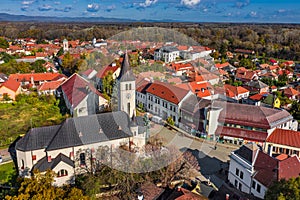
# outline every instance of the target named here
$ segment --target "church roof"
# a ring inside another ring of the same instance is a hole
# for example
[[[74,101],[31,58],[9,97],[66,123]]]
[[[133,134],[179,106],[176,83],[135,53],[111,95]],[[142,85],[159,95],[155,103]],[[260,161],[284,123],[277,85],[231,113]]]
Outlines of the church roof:
[[[119,111],[120,112],[105,113],[94,115],[85,116],[74,118],[69,118],[64,121],[61,125],[37,128],[31,129],[23,138],[18,141],[16,145],[16,149],[22,151],[28,151],[40,149],[53,150],[96,143],[119,139],[123,138],[127,138],[132,136],[129,125],[129,117],[125,112]]]
[[[129,59],[127,51],[126,52],[124,55],[124,58],[122,62],[121,69],[118,79],[120,81],[135,81],[135,78],[132,71],[130,66]]]

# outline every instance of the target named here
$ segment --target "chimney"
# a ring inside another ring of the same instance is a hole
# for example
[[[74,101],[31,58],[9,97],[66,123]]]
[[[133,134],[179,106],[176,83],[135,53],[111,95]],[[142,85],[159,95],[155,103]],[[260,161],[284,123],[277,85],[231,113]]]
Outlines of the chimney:
[[[48,162],[51,162],[52,161],[51,156],[48,156],[47,159]]]

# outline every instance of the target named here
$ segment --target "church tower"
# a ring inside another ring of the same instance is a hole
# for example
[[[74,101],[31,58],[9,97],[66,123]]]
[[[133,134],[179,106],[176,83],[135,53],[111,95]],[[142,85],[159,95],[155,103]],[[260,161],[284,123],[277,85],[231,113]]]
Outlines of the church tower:
[[[64,39],[63,42],[63,51],[66,52],[69,50],[68,40],[66,39]]]
[[[126,112],[130,118],[131,120],[135,115],[136,104],[135,89],[136,91],[135,84],[135,78],[130,66],[129,59],[128,55],[126,50],[121,67],[121,69],[118,79],[117,77],[118,91],[118,110]]]

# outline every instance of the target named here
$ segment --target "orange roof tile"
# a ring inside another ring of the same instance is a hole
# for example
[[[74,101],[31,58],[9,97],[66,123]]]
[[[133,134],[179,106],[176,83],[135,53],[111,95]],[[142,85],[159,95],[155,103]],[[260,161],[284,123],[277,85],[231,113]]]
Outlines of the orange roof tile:
[[[279,162],[278,165],[278,180],[285,179],[287,180],[291,178],[295,178],[299,176],[300,172],[300,161],[298,157],[298,156],[295,155]]]
[[[154,95],[159,97],[172,103],[177,104],[187,95],[189,91],[172,85],[168,83],[159,82],[155,82],[153,83],[152,83],[146,91],[146,92]]]
[[[290,87],[285,89],[284,90],[284,95],[293,96],[297,95],[300,93],[298,91]]]
[[[39,92],[40,91],[53,90],[57,89],[64,80],[60,80],[56,81],[44,82],[43,84],[38,87]]]
[[[300,148],[300,132],[298,131],[288,130],[276,128],[270,135],[267,139],[266,142],[278,144],[285,145],[289,146],[294,147]]]
[[[16,81],[12,78],[10,78],[0,86],[1,87],[5,87],[15,92],[17,91],[20,86],[20,83]]]
[[[34,81],[49,81],[58,80],[62,78],[66,78],[66,76],[62,74],[56,73],[32,73],[30,74],[11,74],[10,77],[19,82],[26,81],[30,81],[32,77]]]

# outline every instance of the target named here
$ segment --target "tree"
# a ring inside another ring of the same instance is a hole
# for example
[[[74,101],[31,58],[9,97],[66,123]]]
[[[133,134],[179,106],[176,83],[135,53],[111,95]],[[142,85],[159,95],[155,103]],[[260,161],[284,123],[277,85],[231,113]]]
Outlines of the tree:
[[[279,181],[273,183],[269,188],[266,193],[265,198],[267,200],[291,200],[300,199],[300,176],[296,177],[298,178],[292,178],[288,180],[285,180],[283,179]]]
[[[292,105],[290,109],[290,112],[293,117],[298,120],[300,120],[300,103],[296,102],[298,101],[294,101],[293,100]]]
[[[113,80],[113,75],[112,71],[108,71],[104,78],[103,77],[102,84],[102,92],[110,97],[112,96],[113,89],[115,82],[114,78]]]
[[[5,199],[8,200],[29,200],[34,199],[57,200],[64,200],[62,199],[71,200],[79,199],[86,200],[90,198],[88,197],[83,195],[83,192],[79,189],[73,187],[67,186],[62,188],[53,186],[53,182],[54,180],[55,174],[53,171],[49,170],[44,174],[40,173],[36,170],[33,175],[29,178],[24,178],[19,189],[18,190],[17,195],[13,196],[6,196]]]
[[[0,48],[5,49],[7,49],[9,46],[9,44],[5,38],[1,37],[0,38]]]
[[[166,122],[172,126],[174,126],[174,124],[175,124],[173,119],[170,115],[166,120]]]

